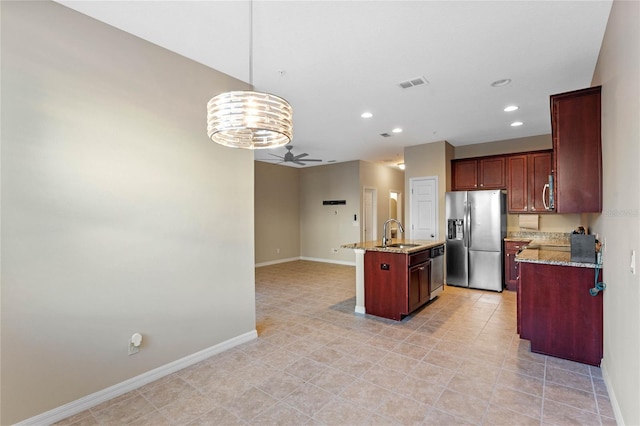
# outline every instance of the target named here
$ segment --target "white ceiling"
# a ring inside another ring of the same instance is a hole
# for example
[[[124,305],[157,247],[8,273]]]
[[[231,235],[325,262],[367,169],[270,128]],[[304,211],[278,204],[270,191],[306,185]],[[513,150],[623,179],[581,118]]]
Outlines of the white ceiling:
[[[253,83],[256,89],[283,96],[294,107],[294,154],[308,152],[310,157],[341,162],[359,159],[394,164],[403,160],[403,147],[445,140],[456,146],[550,133],[549,95],[590,86],[612,1],[253,1],[57,1],[62,4],[246,82],[250,82],[250,41],[253,37]],[[430,84],[402,90],[397,83],[423,75]],[[256,159],[275,159],[270,154],[284,155],[284,147],[275,151],[255,150]],[[495,88],[489,84],[503,78],[513,79],[511,85]],[[384,139],[380,134],[401,126],[403,132]],[[517,112],[505,113],[502,109],[511,103],[521,107]],[[366,121],[359,115],[366,110],[375,115]],[[511,128],[510,123],[519,119],[525,125]],[[207,132],[203,117],[203,136]],[[253,10],[253,28],[249,18]]]

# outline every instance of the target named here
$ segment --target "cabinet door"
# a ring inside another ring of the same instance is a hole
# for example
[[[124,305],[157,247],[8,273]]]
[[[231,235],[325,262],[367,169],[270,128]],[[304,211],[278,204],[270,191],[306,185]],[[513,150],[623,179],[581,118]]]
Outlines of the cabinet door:
[[[426,262],[414,266],[409,269],[408,284],[409,301],[407,315],[424,304],[429,301],[430,293],[430,260]]]
[[[473,190],[478,189],[478,164],[477,160],[474,159],[470,160],[458,160],[452,161],[452,190],[456,191],[459,190]]]
[[[507,170],[507,188],[508,210],[511,213],[522,213],[528,211],[528,159],[527,155],[515,155],[508,157],[507,161],[508,165]]]
[[[529,154],[529,170],[528,174],[529,184],[529,199],[528,203],[530,211],[536,213],[550,211],[544,207],[549,204],[549,198],[548,189],[543,201],[543,193],[545,184],[549,184],[549,175],[551,174],[552,160],[552,152],[542,152]]]
[[[408,278],[408,293],[409,291],[408,309],[407,314],[412,311],[416,309],[420,306],[421,298],[421,285],[422,273],[421,268],[425,267],[422,265],[417,265],[409,269]]]
[[[505,171],[505,157],[491,157],[493,158],[478,159],[479,175],[479,185],[480,189],[502,189],[506,188]]]
[[[551,96],[551,105],[552,131],[555,162],[555,196],[556,213],[602,212],[602,176],[600,86],[592,88]]]

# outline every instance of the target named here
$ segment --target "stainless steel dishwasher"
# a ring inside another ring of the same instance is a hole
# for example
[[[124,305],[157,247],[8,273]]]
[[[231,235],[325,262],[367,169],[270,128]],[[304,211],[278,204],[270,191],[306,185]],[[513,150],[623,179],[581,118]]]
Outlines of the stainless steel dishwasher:
[[[432,300],[442,292],[444,288],[444,260],[445,246],[441,245],[430,249],[431,266],[430,287],[430,300]]]

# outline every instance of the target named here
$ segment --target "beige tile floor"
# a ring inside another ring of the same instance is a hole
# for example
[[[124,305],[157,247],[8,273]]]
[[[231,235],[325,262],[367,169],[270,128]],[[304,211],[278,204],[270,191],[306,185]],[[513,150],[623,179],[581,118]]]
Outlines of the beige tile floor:
[[[354,314],[354,267],[302,261],[256,268],[256,299],[258,339],[211,358],[61,422],[65,425],[457,425],[615,425],[615,420],[599,368],[528,352],[528,341],[520,340],[516,332],[516,296],[510,292],[497,293],[449,287],[434,301],[401,322]]]

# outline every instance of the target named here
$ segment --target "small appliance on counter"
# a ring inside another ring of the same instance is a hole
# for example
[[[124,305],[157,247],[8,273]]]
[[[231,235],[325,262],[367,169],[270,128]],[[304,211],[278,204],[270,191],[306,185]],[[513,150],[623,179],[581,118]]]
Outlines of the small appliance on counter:
[[[584,227],[580,226],[575,230],[573,231],[570,237],[571,245],[571,262],[596,263],[596,252],[597,252],[595,235],[588,235]]]
[[[446,282],[450,285],[497,291],[503,291],[503,241],[506,236],[506,194],[499,190],[482,190],[480,191],[458,191],[446,193],[446,208],[447,228],[446,232],[447,266]]]

